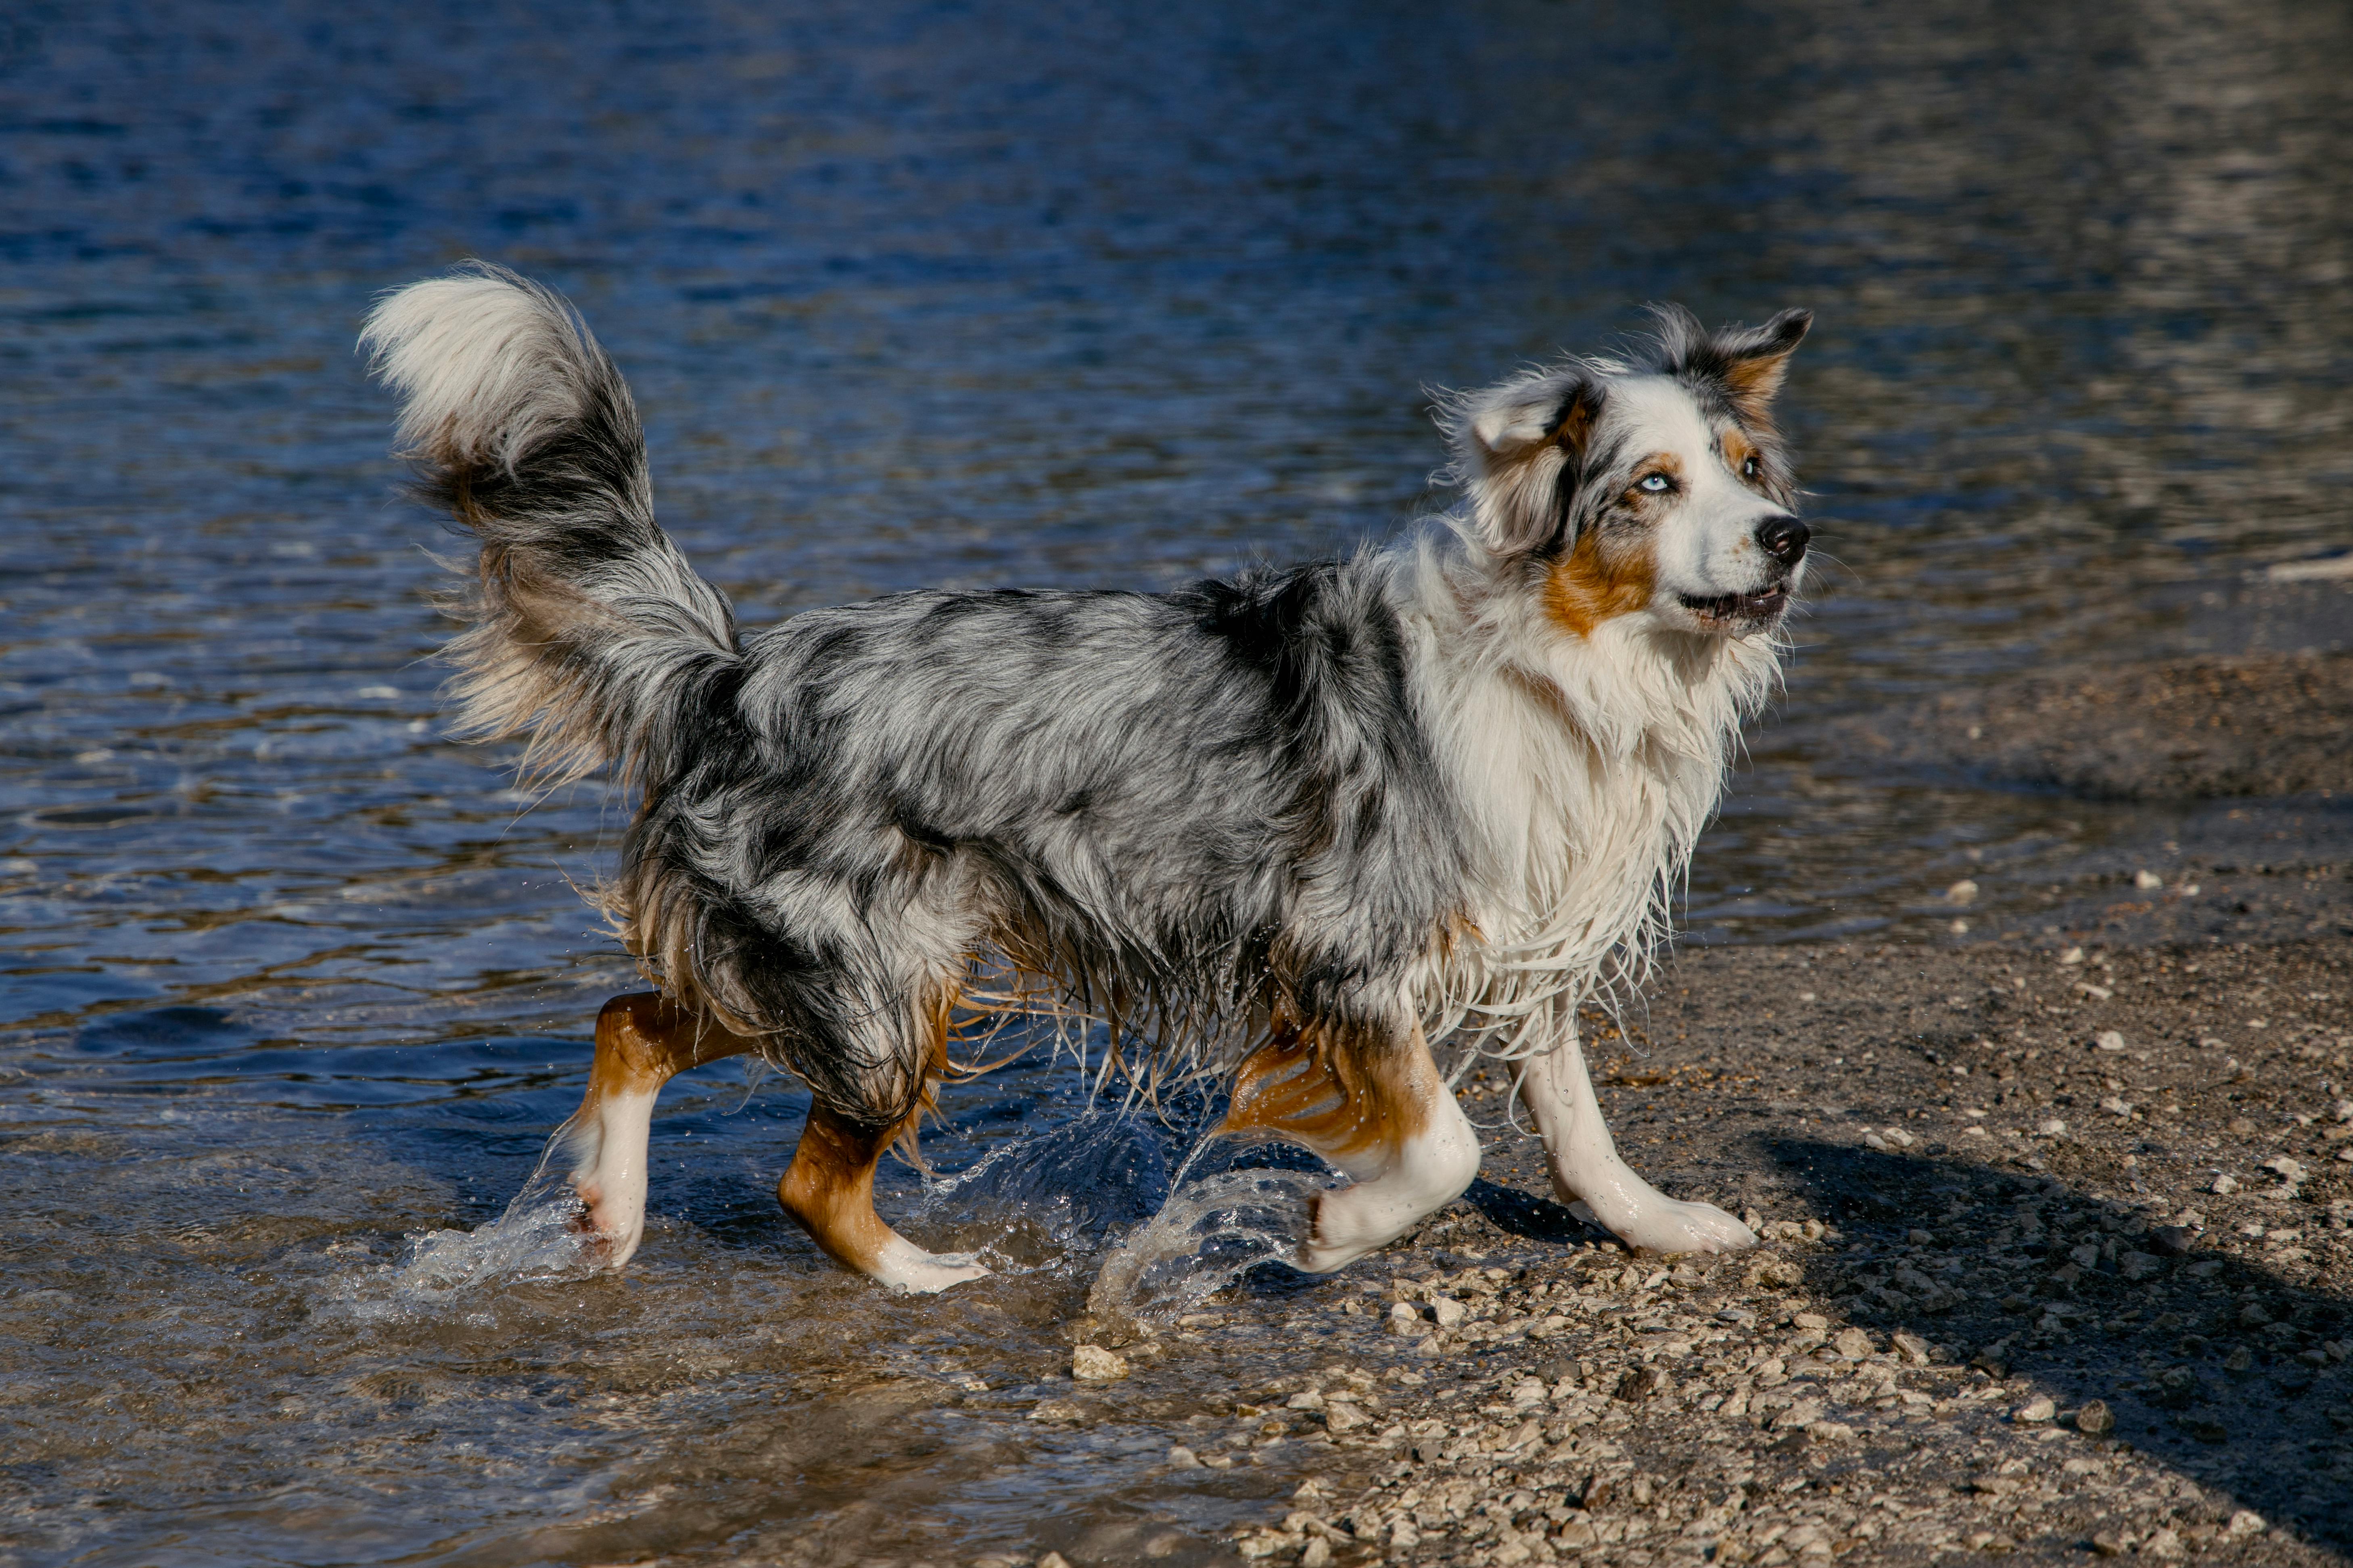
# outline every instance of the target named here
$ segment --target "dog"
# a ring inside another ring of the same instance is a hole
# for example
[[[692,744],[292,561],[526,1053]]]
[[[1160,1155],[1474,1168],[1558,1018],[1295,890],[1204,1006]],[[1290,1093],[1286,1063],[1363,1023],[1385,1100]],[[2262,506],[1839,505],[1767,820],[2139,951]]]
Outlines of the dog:
[[[1440,404],[1458,506],[1386,549],[1164,592],[916,591],[800,615],[751,637],[655,522],[641,429],[623,378],[563,298],[507,270],[478,262],[384,296],[361,337],[375,372],[403,399],[397,433],[421,489],[480,544],[447,607],[465,626],[447,647],[461,733],[524,740],[524,776],[545,787],[609,768],[639,802],[602,900],[656,987],[603,1007],[586,1100],[563,1131],[586,1233],[617,1268],[642,1236],[650,1110],[666,1079],[705,1061],[754,1052],[805,1081],[813,1103],[777,1196],[828,1257],[897,1290],[936,1291],[987,1272],[975,1257],[929,1254],[885,1225],[871,1201],[878,1159],[913,1136],[973,1018],[1030,999],[1107,1024],[1113,1048],[1223,1075],[1226,1132],[1303,1144],[1347,1179],[1312,1198],[1293,1266],[1325,1273],[1388,1244],[1473,1181],[1481,1146],[1432,1058],[1431,1040],[1501,1058],[1546,1151],[1553,1185],[1630,1246],[1667,1254],[1741,1249],[1756,1237],[1719,1208],[1668,1198],[1624,1163],[1604,1123],[1577,1039],[1577,1007],[1640,984],[1699,833],[1717,805],[1739,727],[1776,687],[1784,621],[1804,575],[1809,536],[1771,408],[1810,312],[1714,331],[1672,306],[1622,354],[1561,359]]]

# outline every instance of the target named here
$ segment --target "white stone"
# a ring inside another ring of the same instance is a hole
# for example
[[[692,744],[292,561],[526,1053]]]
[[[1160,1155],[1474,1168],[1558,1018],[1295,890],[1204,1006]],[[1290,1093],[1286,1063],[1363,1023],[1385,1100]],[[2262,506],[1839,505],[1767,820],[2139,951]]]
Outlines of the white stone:
[[[2095,1047],[2103,1052],[2113,1054],[2125,1052],[2127,1048],[2127,1042],[2121,1031],[2108,1030],[2100,1032],[2095,1037]]]
[[[2141,890],[2149,891],[2163,889],[2164,881],[2161,877],[2147,869],[2141,869],[2136,873],[2135,881],[2136,888]]]
[[[1110,1381],[1128,1376],[1130,1367],[1125,1359],[1100,1346],[1081,1344],[1073,1352],[1071,1369],[1073,1377],[1082,1381]]]
[[[1965,879],[1955,882],[1947,889],[1945,895],[1946,900],[1953,904],[1965,906],[1973,902],[1979,894],[1979,885],[1972,879]]]

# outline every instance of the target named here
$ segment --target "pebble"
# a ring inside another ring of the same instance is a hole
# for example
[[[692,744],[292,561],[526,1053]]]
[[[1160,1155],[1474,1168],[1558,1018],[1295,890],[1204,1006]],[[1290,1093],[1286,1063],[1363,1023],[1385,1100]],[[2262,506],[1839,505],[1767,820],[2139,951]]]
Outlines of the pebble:
[[[2114,1430],[2115,1418],[2108,1405],[2103,1401],[2095,1399],[2085,1403],[2078,1411],[2075,1417],[2075,1426],[2078,1431],[2088,1436],[2102,1436]]]
[[[1173,1447],[1167,1452],[1166,1462],[1172,1468],[1186,1469],[1200,1468],[1200,1461],[1196,1452],[1190,1447],[1179,1445]]]
[[[2125,1052],[2127,1048],[2127,1041],[2120,1030],[2105,1030],[2095,1035],[2094,1044],[2097,1049],[2105,1053],[2114,1054]]]
[[[1127,1377],[1131,1369],[1125,1358],[1100,1346],[1083,1344],[1074,1348],[1071,1368],[1072,1376],[1081,1381],[1110,1381]]]
[[[1816,1313],[1801,1311],[1792,1315],[1790,1321],[1792,1326],[1800,1330],[1820,1330],[1828,1328],[1828,1318]]]
[[[2162,877],[2146,869],[2137,871],[2135,878],[2135,885],[2139,890],[2147,891],[2161,889],[2165,885]]]
[[[2011,1419],[2020,1424],[2045,1424],[2053,1420],[2056,1413],[2054,1403],[2049,1396],[2039,1396],[2014,1409]]]

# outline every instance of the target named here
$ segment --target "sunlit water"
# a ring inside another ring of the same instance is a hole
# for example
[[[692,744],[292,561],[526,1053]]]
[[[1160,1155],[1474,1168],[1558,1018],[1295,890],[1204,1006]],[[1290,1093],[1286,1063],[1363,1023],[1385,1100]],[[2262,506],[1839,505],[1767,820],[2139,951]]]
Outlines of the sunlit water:
[[[573,292],[632,376],[648,416],[664,520],[753,621],[918,583],[1161,585],[1247,562],[1343,550],[1415,514],[1438,457],[1421,395],[1622,327],[1651,298],[1750,321],[1793,302],[1820,312],[1788,400],[1828,569],[1781,704],[1693,876],[1691,923],[1710,941],[1926,928],[1936,891],[1967,865],[1998,907],[2009,888],[2197,825],[2181,815],[1873,774],[1818,739],[1820,721],[2069,659],[2343,642],[2341,597],[2254,593],[2249,573],[2344,546],[2353,477],[2353,239],[2340,157],[2353,126],[2353,15],[2332,5],[2123,5],[1940,16],[1930,6],[299,6],[19,5],[0,21],[0,1563],[905,1559],[1197,1540],[1287,1486],[1284,1468],[1167,1472],[1169,1424],[1231,1408],[1198,1377],[1140,1372],[1075,1426],[1038,1421],[1101,1277],[1128,1306],[1171,1313],[1242,1293],[1224,1376],[1297,1366],[1324,1347],[1271,1325],[1299,1284],[1274,1268],[1313,1170],[1204,1155],[1168,1198],[1198,1130],[1099,1104],[1067,1060],[1009,1070],[948,1094],[934,1185],[894,1167],[882,1204],[927,1246],[983,1251],[997,1274],[935,1302],[891,1299],[824,1266],[772,1200],[806,1098],[722,1066],[681,1079],[661,1102],[647,1243],[623,1278],[582,1271],[560,1186],[525,1184],[583,1085],[595,1007],[633,978],[578,897],[625,805],[589,787],[526,810],[487,756],[438,737],[428,522],[395,499],[386,406],[349,351],[370,294],[474,253],[517,263]]]

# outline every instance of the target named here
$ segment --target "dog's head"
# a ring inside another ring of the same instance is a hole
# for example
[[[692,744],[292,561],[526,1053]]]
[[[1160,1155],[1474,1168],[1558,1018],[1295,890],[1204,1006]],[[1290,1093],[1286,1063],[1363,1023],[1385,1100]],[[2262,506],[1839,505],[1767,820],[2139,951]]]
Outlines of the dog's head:
[[[1688,312],[1672,306],[1656,311],[1658,331],[1628,360],[1568,360],[1450,401],[1443,416],[1479,539],[1497,558],[1540,576],[1546,614],[1578,637],[1615,616],[1643,616],[1660,627],[1725,637],[1768,632],[1778,625],[1803,574],[1809,531],[1795,510],[1796,494],[1769,413],[1790,354],[1811,324],[1810,311],[1788,310],[1762,326],[1708,331]]]

